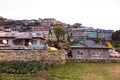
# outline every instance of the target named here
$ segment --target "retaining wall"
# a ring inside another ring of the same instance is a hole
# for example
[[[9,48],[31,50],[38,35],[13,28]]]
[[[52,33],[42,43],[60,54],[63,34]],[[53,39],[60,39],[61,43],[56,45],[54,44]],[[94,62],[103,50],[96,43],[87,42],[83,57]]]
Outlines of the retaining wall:
[[[0,62],[34,62],[32,61],[37,62],[44,64],[48,64],[50,65],[53,64],[65,64],[66,62],[66,52],[64,50],[54,51],[40,50],[0,50]]]
[[[109,58],[105,59],[67,59],[67,62],[80,63],[120,63],[120,58]]]
[[[82,63],[80,62],[89,63],[112,63],[110,62],[115,63],[120,63],[120,58],[115,58],[99,59],[73,59],[69,58],[66,56],[67,52],[63,50],[54,51],[44,50],[0,50],[0,62],[37,62],[42,64],[55,65],[61,65],[66,63],[67,62],[74,62],[74,63],[78,62]]]

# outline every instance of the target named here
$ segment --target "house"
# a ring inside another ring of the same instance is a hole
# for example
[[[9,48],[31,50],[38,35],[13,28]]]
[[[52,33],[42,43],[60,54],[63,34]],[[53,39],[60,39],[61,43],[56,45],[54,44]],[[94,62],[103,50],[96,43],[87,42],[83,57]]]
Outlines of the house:
[[[112,37],[113,30],[109,30],[101,29],[95,29],[91,27],[89,28],[87,28],[84,30],[86,34],[87,38],[91,39],[92,38],[98,38],[107,40],[111,40],[111,35]]]
[[[94,42],[95,41],[90,40],[86,40],[82,42],[72,46],[70,46],[72,57],[74,59],[98,59],[109,58],[109,49],[111,49],[105,46]]]
[[[98,36],[97,29],[95,29],[91,27],[90,27],[88,28],[87,28],[84,30],[87,37],[89,39],[93,38],[97,38]]]
[[[35,32],[37,33],[33,32],[0,32],[0,44],[4,44],[10,46],[10,47],[13,46],[24,46],[28,47],[30,45],[44,45],[44,41],[43,34],[40,32]]]
[[[44,25],[40,26],[33,26],[32,29],[33,32],[43,32],[44,36],[44,37],[46,41],[50,39],[49,37],[50,37],[49,33],[50,31],[50,27],[52,27],[47,25]]]
[[[53,31],[54,27],[55,26],[44,25],[40,25],[38,26],[33,26],[32,29],[33,32],[43,32],[45,40],[48,41],[46,40],[56,41],[57,40],[55,34],[54,33],[54,29]]]
[[[76,28],[78,28],[82,27],[82,24],[81,23],[76,23],[72,25]]]
[[[77,28],[72,27],[74,28],[69,28],[68,33],[68,37],[69,35],[70,40],[76,41],[80,41],[82,39],[86,38],[84,28],[85,30],[85,27]]]
[[[40,25],[38,26],[33,26],[32,29],[33,32],[42,32],[44,35],[45,40],[48,40],[49,38],[49,30],[50,26],[46,25],[42,26]]]
[[[107,40],[112,40],[112,36],[113,30],[108,30],[98,29],[98,38],[104,39]]]
[[[56,19],[52,18],[46,18],[42,20],[42,25],[54,25],[56,23]]]

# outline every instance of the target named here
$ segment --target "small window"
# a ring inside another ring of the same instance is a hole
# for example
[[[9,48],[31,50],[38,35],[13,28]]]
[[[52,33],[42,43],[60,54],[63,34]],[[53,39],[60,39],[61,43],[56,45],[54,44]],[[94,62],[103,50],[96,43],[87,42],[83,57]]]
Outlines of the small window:
[[[80,53],[80,51],[78,51],[78,55],[83,55],[83,52]]]
[[[71,35],[72,37],[72,32]]]
[[[82,51],[81,54],[82,55],[83,55]]]
[[[78,55],[80,55],[80,51],[78,51]]]
[[[37,44],[37,40],[32,40],[32,44]]]

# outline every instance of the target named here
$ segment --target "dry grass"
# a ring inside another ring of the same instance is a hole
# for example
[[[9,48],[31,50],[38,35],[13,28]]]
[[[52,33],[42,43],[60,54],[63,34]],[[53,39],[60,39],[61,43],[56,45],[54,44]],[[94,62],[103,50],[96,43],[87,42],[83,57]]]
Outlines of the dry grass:
[[[91,73],[87,73],[89,74],[82,76],[83,78],[83,80],[104,80],[104,76],[99,75]]]
[[[63,66],[52,68],[49,70],[50,74],[52,74],[57,77],[57,80],[115,80],[120,80],[120,75],[119,77],[120,73],[120,64],[118,63],[71,63],[67,64]],[[50,80],[56,80],[56,79],[53,78],[55,77],[50,77],[49,76]]]
[[[115,66],[107,68],[108,71],[111,76],[115,77],[120,79],[120,66]]]

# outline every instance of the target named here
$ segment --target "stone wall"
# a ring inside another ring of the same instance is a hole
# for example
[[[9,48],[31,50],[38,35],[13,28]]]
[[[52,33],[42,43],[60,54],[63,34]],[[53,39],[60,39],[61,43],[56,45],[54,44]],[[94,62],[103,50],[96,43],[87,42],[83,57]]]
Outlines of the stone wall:
[[[120,58],[108,58],[104,59],[67,59],[67,62],[80,63],[120,63]]]
[[[66,52],[62,50],[57,51],[53,51],[39,50],[0,50],[0,62],[34,62],[32,61],[36,62],[40,62],[39,63],[51,65],[52,64],[65,64],[66,62]]]

